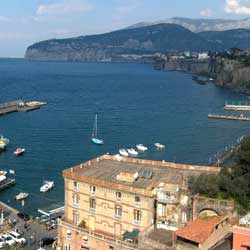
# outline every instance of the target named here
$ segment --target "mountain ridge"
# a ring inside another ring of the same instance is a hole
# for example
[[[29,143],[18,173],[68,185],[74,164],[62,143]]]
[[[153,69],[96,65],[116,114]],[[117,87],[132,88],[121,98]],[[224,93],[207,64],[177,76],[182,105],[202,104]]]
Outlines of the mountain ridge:
[[[196,33],[206,31],[222,31],[241,28],[250,29],[250,18],[246,18],[237,20],[233,19],[224,19],[216,18],[218,19],[200,18],[190,18],[174,17],[172,18],[164,19],[156,21],[150,22],[140,22],[127,27],[125,28],[127,29],[144,27],[153,25],[158,24],[168,23],[177,24],[182,26]]]
[[[52,39],[39,42],[29,46],[26,51],[25,58],[29,59],[40,60],[78,61],[112,61],[116,58],[125,55],[146,55],[158,53],[166,54],[171,53],[187,51],[195,52],[208,51],[222,51],[236,46],[242,49],[250,49],[250,30],[244,29],[240,29],[217,32],[207,32],[195,33],[182,26],[175,24],[156,24],[156,25],[141,27],[142,28],[125,29],[97,35],[90,35],[64,39]]]

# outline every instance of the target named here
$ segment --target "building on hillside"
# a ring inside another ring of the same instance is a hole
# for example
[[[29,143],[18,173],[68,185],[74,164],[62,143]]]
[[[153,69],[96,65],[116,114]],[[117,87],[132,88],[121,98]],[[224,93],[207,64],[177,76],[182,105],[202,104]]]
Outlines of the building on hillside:
[[[186,185],[186,180],[189,175],[204,172],[220,172],[219,168],[214,167],[196,166],[164,162],[136,159],[117,156],[105,155],[66,170],[63,173],[65,185],[65,217],[59,222],[58,233],[58,243],[61,250],[98,249],[106,250],[117,249],[147,249],[147,246],[157,246],[160,248],[167,245],[171,248],[172,240],[172,233],[166,230],[175,230],[186,225],[186,222],[192,219],[192,203]]]
[[[193,250],[198,249],[207,250],[212,249],[218,242],[223,240],[228,237],[231,233],[231,229],[228,225],[228,216],[213,216],[209,217],[199,218],[191,222],[186,226],[176,231],[177,243],[177,250]]]
[[[250,248],[250,225],[248,226],[235,226],[233,229],[233,250],[249,250]]]
[[[198,59],[201,60],[208,59],[209,57],[208,52],[203,52],[198,54]]]

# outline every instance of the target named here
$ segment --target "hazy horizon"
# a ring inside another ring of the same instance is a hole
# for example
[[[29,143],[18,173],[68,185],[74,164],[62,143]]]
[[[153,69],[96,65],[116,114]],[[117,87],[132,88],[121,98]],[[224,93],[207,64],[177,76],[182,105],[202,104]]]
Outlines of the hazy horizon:
[[[0,57],[23,57],[27,46],[39,41],[55,38],[65,38],[93,34],[99,34],[123,28],[141,22],[152,22],[174,17],[194,18],[225,19],[241,19],[248,18],[250,14],[250,2],[246,0],[206,0],[202,1],[196,0],[192,0],[185,2],[178,0],[172,2],[169,0],[155,0],[154,2],[149,0],[108,0],[104,2],[99,0],[28,0],[24,1],[16,0],[5,1],[0,3]]]

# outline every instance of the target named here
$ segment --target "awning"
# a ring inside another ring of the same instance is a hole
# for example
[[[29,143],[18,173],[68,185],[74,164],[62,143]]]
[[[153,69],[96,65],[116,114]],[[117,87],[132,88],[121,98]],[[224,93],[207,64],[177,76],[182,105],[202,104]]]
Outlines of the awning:
[[[135,229],[131,232],[126,231],[123,235],[123,237],[128,239],[135,240],[139,233],[139,230],[137,229]]]

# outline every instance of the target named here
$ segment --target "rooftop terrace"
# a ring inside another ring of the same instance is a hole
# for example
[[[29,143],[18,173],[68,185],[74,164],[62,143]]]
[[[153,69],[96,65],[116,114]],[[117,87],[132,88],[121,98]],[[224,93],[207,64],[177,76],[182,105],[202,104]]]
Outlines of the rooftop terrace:
[[[110,155],[105,155],[71,168],[64,171],[64,177],[70,178],[89,183],[93,183],[96,185],[107,186],[119,189],[124,189],[126,186],[128,191],[133,189],[133,193],[135,191],[144,190],[148,195],[160,182],[173,184],[182,185],[186,175],[199,172],[218,172],[221,170],[216,167],[196,166],[190,165],[178,164],[167,162],[153,161],[114,156]],[[117,176],[122,172],[132,174],[138,173],[139,177],[133,182],[129,182],[117,180]],[[152,171],[152,178],[141,178],[143,171]]]

